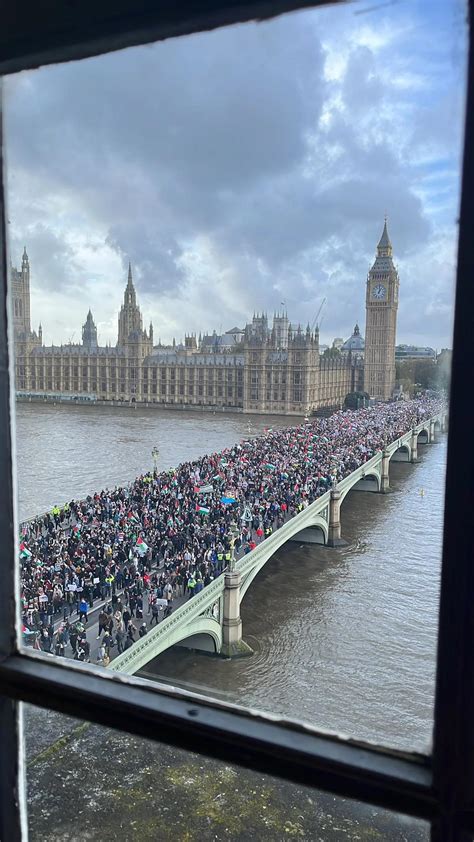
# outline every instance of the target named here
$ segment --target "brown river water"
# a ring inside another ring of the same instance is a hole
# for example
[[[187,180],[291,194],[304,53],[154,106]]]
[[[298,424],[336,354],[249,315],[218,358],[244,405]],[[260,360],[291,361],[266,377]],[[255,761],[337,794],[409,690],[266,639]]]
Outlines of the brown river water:
[[[336,550],[314,545],[287,544],[267,564],[247,592],[242,604],[243,635],[256,653],[250,658],[228,661],[178,648],[165,652],[146,670],[148,676],[230,701],[305,720],[326,729],[407,749],[427,750],[431,739],[446,447],[444,436],[437,443],[420,447],[418,464],[392,463],[390,469],[391,494],[350,492],[341,509],[342,534],[348,545]],[[152,447],[160,448],[159,468],[165,469],[206,452],[217,451],[245,437],[259,433],[267,426],[289,426],[286,418],[106,408],[18,404],[17,409],[17,453],[20,519],[29,517],[68,500],[123,483],[153,466]],[[383,838],[405,838],[394,832]]]

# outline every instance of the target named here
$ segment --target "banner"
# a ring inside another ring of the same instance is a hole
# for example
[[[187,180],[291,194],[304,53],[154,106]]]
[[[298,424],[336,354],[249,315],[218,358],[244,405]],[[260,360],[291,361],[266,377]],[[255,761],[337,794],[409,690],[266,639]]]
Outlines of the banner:
[[[213,490],[213,485],[209,484],[208,484],[200,486],[197,490],[199,494],[211,493]]]

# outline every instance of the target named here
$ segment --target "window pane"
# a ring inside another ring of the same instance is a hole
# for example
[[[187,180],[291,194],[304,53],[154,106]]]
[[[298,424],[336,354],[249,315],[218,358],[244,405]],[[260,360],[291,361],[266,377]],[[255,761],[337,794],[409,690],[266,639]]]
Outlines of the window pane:
[[[306,11],[266,23],[234,27],[20,75],[7,81],[11,298],[18,405],[17,446],[21,519],[49,516],[23,528],[21,549],[24,644],[134,671],[363,738],[425,751],[431,735],[445,459],[444,405],[448,389],[466,54],[465,7],[459,0],[430,7],[420,2],[380,5],[362,15],[352,6]],[[232,543],[237,549],[237,573],[233,572]],[[59,627],[64,619],[74,627],[72,634]],[[130,663],[144,646],[146,658]]]
[[[149,741],[24,705],[27,740],[27,777],[30,837],[32,841],[69,839],[112,840],[118,838],[130,840],[237,840],[322,839],[326,842],[384,839],[417,842],[429,839],[428,826],[423,822],[238,768]]]
[[[420,462],[414,469],[402,463],[391,466],[391,495],[351,494],[343,507],[344,536],[350,545],[339,550],[293,542],[280,549],[255,580],[242,602],[243,637],[256,653],[250,658],[227,661],[175,646],[143,668],[140,675],[182,685],[220,698],[311,721],[330,729],[409,747],[424,747],[430,736],[435,652],[439,557],[443,493],[438,479],[445,467],[445,437],[435,445],[420,445]],[[155,441],[153,427],[146,428],[147,415],[137,410],[126,422],[131,442],[127,451],[120,417],[114,421],[97,409],[20,406],[18,412],[20,486],[27,489],[41,510],[40,495],[52,494],[47,503],[63,498],[70,488],[72,498],[81,498],[89,475],[93,487],[100,488],[100,478],[114,466],[118,483],[127,457],[131,466],[136,455],[133,447],[140,438],[144,469]],[[247,421],[226,416],[216,428],[214,418],[181,419],[178,429],[172,412],[159,415],[164,435],[163,459],[171,466],[174,452],[182,462],[185,448],[172,434],[176,429],[189,448],[219,449],[227,427],[228,443],[245,435]],[[72,477],[66,469],[49,479],[37,468],[38,483],[28,481],[32,464],[49,447],[53,419],[57,433],[55,457],[58,464],[67,465],[69,435],[75,440],[78,469]],[[92,593],[87,634],[93,664],[99,656],[98,617],[104,604],[102,584]],[[60,601],[54,619],[56,632],[64,613],[73,625],[78,618],[76,597],[72,602]],[[413,558],[398,555],[400,522],[404,525],[405,540],[417,550]],[[144,618],[149,627],[155,625],[147,595],[143,596]],[[85,434],[93,414],[96,440]],[[269,422],[256,417],[251,420],[256,430]],[[392,606],[402,593],[407,597],[395,612]],[[186,600],[188,593],[174,600],[175,610]],[[73,657],[72,645],[66,641],[65,655]],[[120,461],[114,457],[114,449],[122,446]],[[50,648],[55,653],[58,640],[56,633]],[[420,517],[425,537],[420,543]],[[420,625],[416,612],[422,612],[423,621]],[[274,426],[285,421],[274,417]],[[34,437],[30,429],[34,417]],[[117,655],[116,645],[109,654]],[[202,430],[207,441],[199,439]]]
[[[420,463],[414,468],[401,463],[390,466],[391,495],[352,493],[343,505],[341,517],[347,546],[339,550],[294,542],[280,549],[258,576],[243,599],[241,610],[244,638],[256,653],[251,657],[228,661],[173,647],[143,669],[143,674],[238,703],[315,722],[327,729],[406,748],[425,749],[431,735],[443,498],[441,479],[445,471],[446,443],[445,436],[438,444],[420,447]],[[402,527],[404,553],[399,547]]]

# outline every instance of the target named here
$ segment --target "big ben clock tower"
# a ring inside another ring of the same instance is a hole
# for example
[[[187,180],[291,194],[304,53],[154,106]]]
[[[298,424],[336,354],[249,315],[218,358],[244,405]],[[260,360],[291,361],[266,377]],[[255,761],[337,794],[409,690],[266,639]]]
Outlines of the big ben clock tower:
[[[383,232],[377,247],[377,256],[367,278],[366,299],[366,323],[364,365],[364,390],[373,398],[379,400],[387,400],[391,398],[395,383],[395,358],[396,324],[398,305],[399,281],[398,274],[392,260],[392,247],[387,229],[386,217]]]

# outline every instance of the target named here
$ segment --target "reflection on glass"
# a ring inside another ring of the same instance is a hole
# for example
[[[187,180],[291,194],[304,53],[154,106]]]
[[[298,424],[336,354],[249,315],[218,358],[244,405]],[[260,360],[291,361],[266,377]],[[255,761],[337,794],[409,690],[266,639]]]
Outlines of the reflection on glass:
[[[7,83],[12,313],[15,339],[24,644],[53,655],[136,673],[398,747],[426,749],[431,733],[445,458],[445,404],[448,389],[465,62],[464,4],[453,1],[433,10],[416,1],[401,9],[388,3],[361,16],[351,7],[306,12],[259,25],[237,27],[20,75]],[[441,35],[426,44],[425,30]]]
[[[28,761],[27,774],[30,837],[31,841],[69,839],[112,840],[118,838],[130,840],[183,840],[205,842],[209,840],[261,840],[265,842],[289,838],[335,842],[342,840],[404,840],[422,842],[429,839],[428,826],[423,822],[211,760],[157,743],[137,738],[25,705]]]

